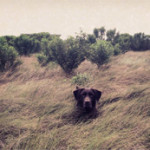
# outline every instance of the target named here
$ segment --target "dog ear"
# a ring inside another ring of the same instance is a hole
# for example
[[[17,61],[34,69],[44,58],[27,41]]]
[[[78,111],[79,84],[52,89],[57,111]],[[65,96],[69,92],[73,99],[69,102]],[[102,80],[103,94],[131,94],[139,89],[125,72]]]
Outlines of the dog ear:
[[[91,90],[94,92],[97,102],[98,101],[99,101],[100,98],[102,93],[101,91],[94,89]]]
[[[81,91],[85,90],[83,89],[76,88],[78,89],[74,91],[73,92],[74,96],[76,100],[79,100],[79,98]]]

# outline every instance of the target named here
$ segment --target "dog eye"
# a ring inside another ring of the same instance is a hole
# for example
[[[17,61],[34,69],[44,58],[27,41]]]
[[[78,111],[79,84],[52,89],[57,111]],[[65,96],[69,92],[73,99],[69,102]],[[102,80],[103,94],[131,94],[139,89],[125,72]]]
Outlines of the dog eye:
[[[82,93],[82,97],[85,97],[86,96],[85,92],[83,95]]]
[[[89,96],[92,98],[95,96],[91,94]]]

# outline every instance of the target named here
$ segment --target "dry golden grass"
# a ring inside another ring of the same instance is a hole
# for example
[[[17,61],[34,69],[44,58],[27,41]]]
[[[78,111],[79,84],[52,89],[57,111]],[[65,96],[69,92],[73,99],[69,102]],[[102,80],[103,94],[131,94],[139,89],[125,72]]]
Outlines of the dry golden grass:
[[[110,62],[104,65],[98,70],[95,64],[86,61],[81,64],[77,70],[75,70],[74,75],[78,73],[82,74],[86,73],[89,78],[88,82],[83,86],[96,88],[102,91],[102,97],[97,106],[98,112],[96,116],[91,116],[88,114],[80,114],[75,107],[75,101],[72,92],[76,87],[72,83],[72,76],[66,76],[60,68],[54,63],[46,67],[40,67],[34,54],[32,57],[22,57],[23,64],[18,69],[0,74],[0,149],[37,150],[58,150],[124,150],[146,150],[150,149],[150,51],[146,52],[131,52],[111,58]]]

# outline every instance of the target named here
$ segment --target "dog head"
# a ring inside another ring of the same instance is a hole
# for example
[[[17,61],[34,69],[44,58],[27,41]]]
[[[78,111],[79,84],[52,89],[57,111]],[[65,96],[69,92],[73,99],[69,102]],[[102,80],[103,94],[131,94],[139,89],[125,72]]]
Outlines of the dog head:
[[[90,111],[94,109],[96,106],[96,104],[99,100],[101,96],[101,91],[95,90],[97,89],[92,89],[80,88],[76,87],[78,88],[74,91],[73,92],[74,96],[77,101],[77,106],[78,106],[86,110],[86,111]]]

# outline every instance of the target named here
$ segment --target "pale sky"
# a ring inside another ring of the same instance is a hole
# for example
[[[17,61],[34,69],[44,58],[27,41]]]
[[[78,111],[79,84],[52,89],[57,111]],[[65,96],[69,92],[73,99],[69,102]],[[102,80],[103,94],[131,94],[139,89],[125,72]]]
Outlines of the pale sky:
[[[52,34],[61,34],[65,38],[72,35],[72,36],[80,32],[80,29],[87,33],[92,33],[95,27],[99,28],[103,26],[107,29],[112,29],[116,28],[120,33],[128,33],[132,34],[140,32],[144,32],[146,34],[150,34],[150,0],[0,0],[0,36],[7,35],[19,35],[23,33],[31,33],[48,32]]]

